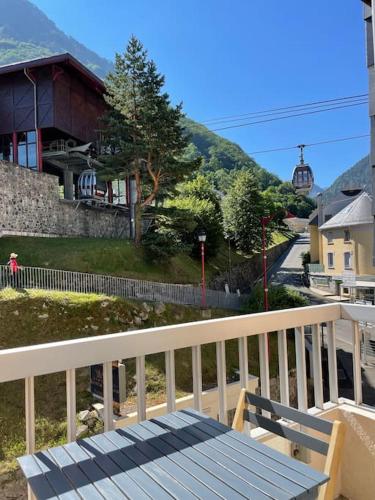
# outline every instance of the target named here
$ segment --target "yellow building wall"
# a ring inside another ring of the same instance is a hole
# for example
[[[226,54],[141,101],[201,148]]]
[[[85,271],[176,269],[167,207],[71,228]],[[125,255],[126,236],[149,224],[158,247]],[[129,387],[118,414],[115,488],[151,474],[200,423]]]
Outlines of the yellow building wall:
[[[321,231],[322,261],[324,268],[326,274],[334,275],[341,275],[345,269],[344,264],[344,252],[351,252],[352,256],[352,270],[357,275],[375,275],[375,268],[372,264],[373,238],[373,224],[362,224],[364,225],[353,226],[346,228],[341,228]],[[328,252],[334,253],[334,268],[328,268]],[[350,230],[350,242],[344,242],[344,229]],[[332,243],[328,243],[328,233],[332,233]]]
[[[310,241],[310,247],[311,263],[315,263],[319,262],[319,231],[317,226],[315,225],[309,225]]]

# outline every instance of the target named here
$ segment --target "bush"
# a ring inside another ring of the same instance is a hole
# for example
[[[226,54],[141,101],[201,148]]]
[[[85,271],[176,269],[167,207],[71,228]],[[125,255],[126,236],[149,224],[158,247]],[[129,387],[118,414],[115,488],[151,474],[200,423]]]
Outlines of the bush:
[[[298,292],[283,285],[272,285],[268,287],[268,294],[269,310],[278,310],[307,306],[309,301]],[[264,312],[264,294],[262,285],[257,285],[253,290],[246,309],[249,313]]]
[[[194,224],[194,231],[186,225],[180,228],[180,236],[183,243],[190,246],[192,255],[198,257],[200,254],[198,239],[198,231],[204,229],[207,236],[206,257],[216,256],[222,237],[221,212],[212,201],[205,199],[200,199],[194,196],[189,196],[183,197],[181,196],[167,202],[167,206],[174,208],[185,213],[187,218]]]
[[[191,246],[184,241],[184,237],[185,233],[192,233],[195,229],[196,225],[184,211],[171,208],[169,209],[159,209],[156,215],[152,226],[148,233],[143,236],[142,243],[146,259],[152,262],[165,263],[172,257],[183,251],[187,252],[191,251]]]

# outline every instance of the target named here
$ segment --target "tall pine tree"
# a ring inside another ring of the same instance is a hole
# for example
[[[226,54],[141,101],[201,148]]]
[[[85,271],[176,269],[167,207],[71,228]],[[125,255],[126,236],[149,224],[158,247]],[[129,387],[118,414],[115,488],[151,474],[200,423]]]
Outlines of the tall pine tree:
[[[259,188],[259,182],[255,174],[247,170],[243,170],[238,173],[223,203],[223,223],[225,236],[235,242],[237,249],[249,255],[261,250],[262,246],[262,231],[261,222],[262,216],[269,215],[273,215],[274,211],[270,203],[266,203]],[[267,226],[267,239],[270,243],[272,236],[273,222]]]
[[[114,154],[102,157],[103,166],[99,174],[105,179],[124,178],[130,174],[135,180],[136,186],[135,219],[135,240],[138,245],[142,237],[142,216],[144,209],[152,203],[161,192],[165,193],[172,186],[199,165],[199,161],[188,161],[182,156],[188,143],[181,125],[182,105],[172,106],[168,94],[162,91],[166,79],[157,70],[155,63],[148,59],[147,51],[136,37],[132,36],[123,55],[116,54],[114,71],[108,75],[106,82],[106,100],[110,109],[103,119],[104,131],[104,141]]]

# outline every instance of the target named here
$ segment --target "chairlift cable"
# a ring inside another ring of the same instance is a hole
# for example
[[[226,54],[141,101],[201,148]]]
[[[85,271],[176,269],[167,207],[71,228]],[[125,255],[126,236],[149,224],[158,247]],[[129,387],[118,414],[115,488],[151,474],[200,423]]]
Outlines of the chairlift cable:
[[[240,128],[252,125],[271,122],[290,118],[311,115],[324,112],[336,110],[353,107],[365,104],[367,104],[367,100],[359,103],[343,105],[342,106],[332,107],[327,108],[313,111],[307,111],[302,113],[298,113],[292,114],[285,116],[277,117],[240,124],[238,124],[222,127],[212,129],[208,129],[213,132],[236,128]]]
[[[347,137],[328,140],[313,143],[306,144],[303,146],[307,147],[311,147],[319,145],[348,141],[363,138],[370,137],[370,134],[363,134],[361,135],[351,136]],[[247,154],[252,155],[266,153],[284,151],[296,149],[300,146],[296,145],[295,146],[283,147],[276,148],[264,150],[262,150],[250,152]]]
[[[284,107],[269,109],[254,112],[244,113],[246,114],[228,115],[224,116],[201,121],[201,123],[205,124],[211,122],[215,122],[224,120],[228,119],[237,118],[261,114],[271,112],[283,111],[284,110],[289,110],[321,104],[330,104],[336,101],[343,101],[361,98],[367,98],[369,93],[363,93],[365,94],[360,94],[332,99],[325,100],[319,101],[315,101],[307,103],[288,106]]]

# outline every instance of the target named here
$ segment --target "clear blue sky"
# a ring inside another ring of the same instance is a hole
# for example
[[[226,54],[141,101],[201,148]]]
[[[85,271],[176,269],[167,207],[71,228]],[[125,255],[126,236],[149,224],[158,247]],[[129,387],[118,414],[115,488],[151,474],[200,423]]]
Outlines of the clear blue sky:
[[[298,0],[121,0],[31,0],[39,7],[64,31],[108,59],[112,59],[115,52],[122,52],[130,35],[135,34],[144,44],[162,72],[166,75],[167,89],[175,101],[183,100],[185,112],[194,119],[201,120],[344,96],[364,93],[368,91],[367,72],[365,65],[365,40],[362,16],[362,2],[358,0],[315,0],[310,2]],[[367,107],[361,106],[310,116],[225,131],[222,135],[236,142],[247,152],[368,133],[369,127]],[[327,186],[343,171],[365,155],[369,149],[369,139],[359,140],[307,149],[306,158],[314,169],[316,182],[323,187]],[[297,159],[297,151],[288,151],[253,156],[259,163],[284,179],[289,179]]]

